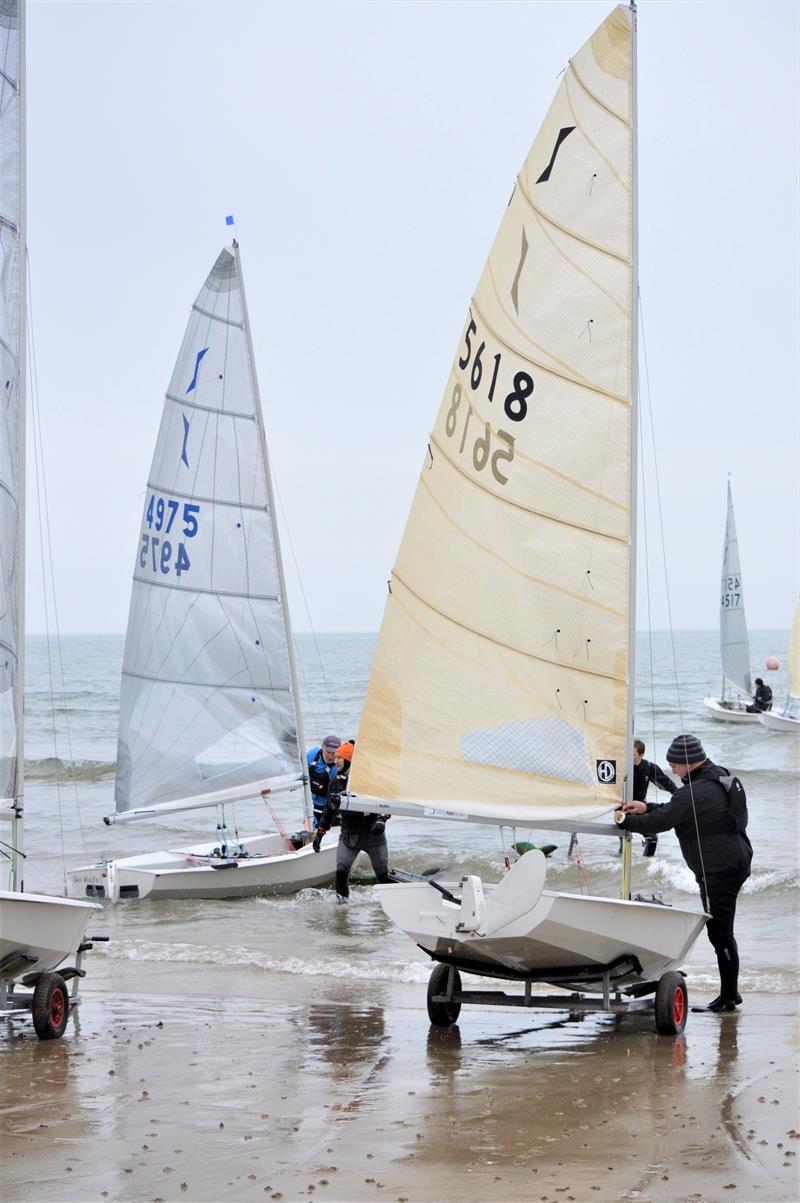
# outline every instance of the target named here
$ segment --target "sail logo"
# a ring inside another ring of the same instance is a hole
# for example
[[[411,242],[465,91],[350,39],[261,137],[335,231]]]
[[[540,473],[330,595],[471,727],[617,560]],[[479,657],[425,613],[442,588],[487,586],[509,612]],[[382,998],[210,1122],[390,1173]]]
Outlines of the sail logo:
[[[181,461],[189,468],[188,453],[188,439],[190,428],[190,421],[185,414],[182,416],[184,428],[182,449],[181,454]]]
[[[615,784],[617,778],[616,761],[614,760],[602,759],[597,761],[596,767],[597,769],[597,777],[600,782],[605,785]]]
[[[196,358],[193,376],[191,381],[186,391],[187,395],[195,389],[197,384],[199,371],[201,363],[209,348],[205,347],[198,352]]]

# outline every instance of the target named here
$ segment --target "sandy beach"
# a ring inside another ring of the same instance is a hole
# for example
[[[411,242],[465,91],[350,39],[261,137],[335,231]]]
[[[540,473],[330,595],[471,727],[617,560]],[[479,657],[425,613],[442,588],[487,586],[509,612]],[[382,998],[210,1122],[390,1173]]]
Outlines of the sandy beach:
[[[422,987],[295,977],[205,966],[135,965],[96,958],[81,1005],[62,1042],[38,1043],[27,1020],[11,1020],[0,1029],[5,1070],[0,1088],[3,1200],[8,1203],[102,1199],[128,1201],[299,1199],[421,1201],[539,1200],[543,1203],[631,1200],[710,1202],[735,1199],[785,1203],[798,1197],[798,1035],[789,999],[753,995],[735,1017],[692,1014],[683,1037],[658,1037],[650,1015],[569,1019],[566,1013],[464,1009],[457,1028],[429,1028]]]

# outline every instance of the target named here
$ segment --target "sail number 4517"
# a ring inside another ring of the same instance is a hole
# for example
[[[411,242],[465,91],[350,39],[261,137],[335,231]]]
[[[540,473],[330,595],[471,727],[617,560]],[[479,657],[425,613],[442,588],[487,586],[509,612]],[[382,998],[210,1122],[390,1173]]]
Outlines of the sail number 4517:
[[[139,555],[139,565],[143,570],[149,566],[154,573],[168,574],[174,571],[179,577],[192,566],[183,541],[177,542],[166,537],[172,532],[176,517],[179,522],[174,534],[181,534],[187,539],[195,537],[200,529],[197,516],[200,512],[200,505],[187,502],[181,503],[172,498],[166,498],[153,494],[150,498],[145,514],[148,530],[142,532],[142,542]],[[177,513],[183,509],[179,519]]]

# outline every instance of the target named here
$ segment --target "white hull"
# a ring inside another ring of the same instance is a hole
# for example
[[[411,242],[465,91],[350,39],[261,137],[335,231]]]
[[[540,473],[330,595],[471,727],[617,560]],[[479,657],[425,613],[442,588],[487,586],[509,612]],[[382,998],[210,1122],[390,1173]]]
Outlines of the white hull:
[[[521,883],[530,896],[530,905],[514,906],[505,902],[493,920],[493,894],[504,893],[513,875],[533,853],[527,853],[498,886],[483,885],[487,934],[456,930],[464,921],[466,902],[459,906],[447,901],[426,882],[376,887],[386,915],[418,945],[441,961],[452,961],[462,970],[486,976],[508,976],[577,985],[600,980],[606,967],[619,960],[618,970],[611,972],[613,984],[657,980],[662,974],[680,967],[706,922],[706,915],[661,905],[586,896],[543,890],[544,872],[538,884]],[[448,887],[455,896],[465,898],[467,891],[459,883]]]
[[[711,717],[717,720],[732,723],[746,723],[753,724],[758,723],[760,717],[759,713],[751,713],[746,710],[745,703],[708,697],[704,701],[704,705]]]
[[[28,973],[55,969],[71,954],[75,954],[84,936],[89,919],[98,908],[90,903],[20,892],[0,891],[0,966],[4,960],[8,970],[0,969],[0,975],[11,981]],[[15,954],[21,954],[25,959],[13,970]]]
[[[129,898],[170,899],[205,899],[242,897],[251,895],[292,893],[308,887],[325,886],[334,880],[338,833],[336,829],[324,837],[320,853],[315,853],[310,843],[297,850],[288,851],[283,836],[273,833],[242,840],[242,847],[251,855],[237,858],[225,867],[215,867],[211,855],[216,845],[210,844],[174,851],[165,851],[122,858],[70,870],[67,874],[68,893],[74,898],[101,898],[112,901]]]
[[[768,729],[772,731],[785,732],[798,734],[800,731],[800,717],[794,717],[777,713],[771,711],[769,712],[763,712],[758,716],[761,724]]]

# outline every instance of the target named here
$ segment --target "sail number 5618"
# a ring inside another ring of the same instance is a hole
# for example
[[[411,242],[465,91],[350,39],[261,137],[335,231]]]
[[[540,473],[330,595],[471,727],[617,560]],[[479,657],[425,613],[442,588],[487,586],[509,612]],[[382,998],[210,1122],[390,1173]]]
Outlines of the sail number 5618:
[[[491,447],[492,433],[490,423],[479,421],[469,402],[463,411],[459,412],[462,400],[462,389],[460,383],[456,382],[453,389],[450,406],[445,418],[445,432],[449,438],[455,438],[458,429],[462,429],[458,450],[460,455],[464,453],[471,419],[476,416],[477,428],[477,436],[472,444],[472,460],[475,470],[482,471],[490,462],[492,475],[501,484],[506,485],[509,478],[500,471],[500,463],[512,463],[514,456],[514,438],[504,431],[500,430],[495,431],[495,437],[503,445],[493,451]]]

